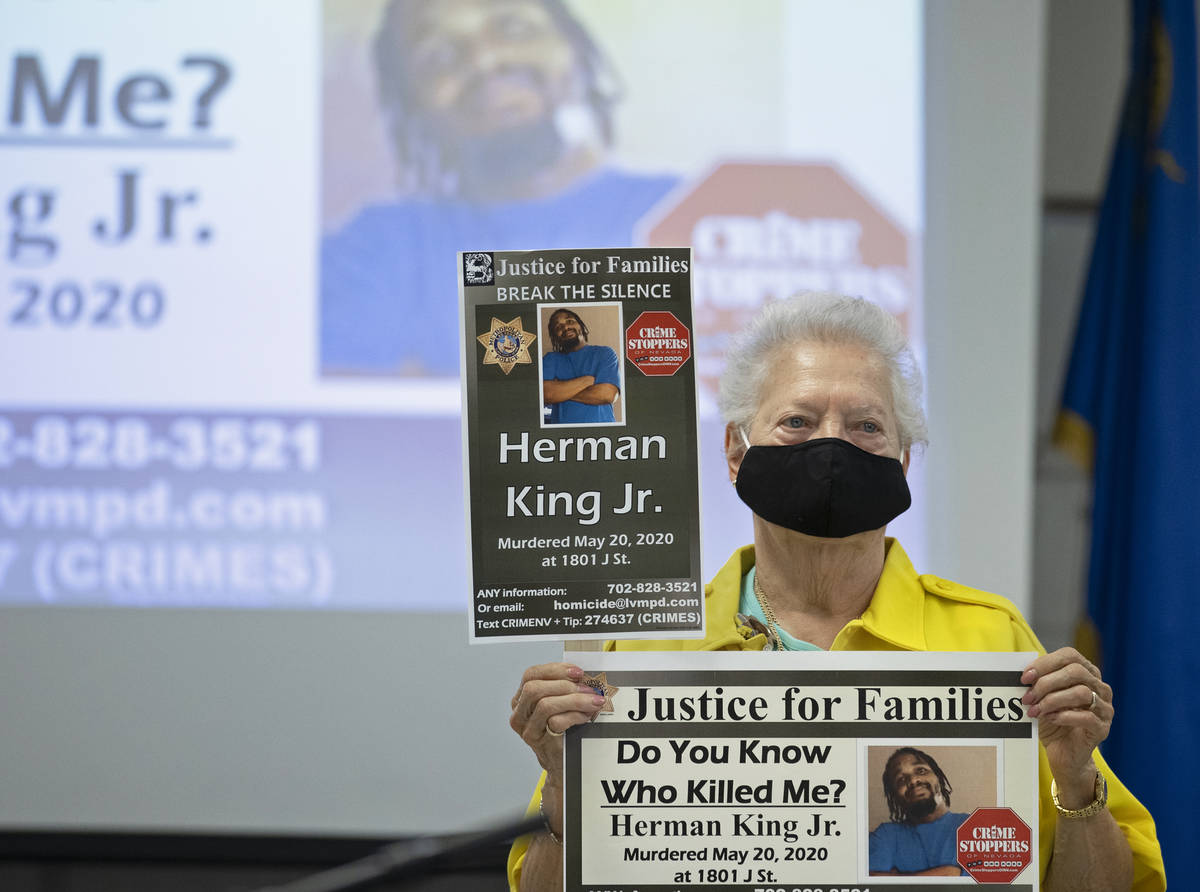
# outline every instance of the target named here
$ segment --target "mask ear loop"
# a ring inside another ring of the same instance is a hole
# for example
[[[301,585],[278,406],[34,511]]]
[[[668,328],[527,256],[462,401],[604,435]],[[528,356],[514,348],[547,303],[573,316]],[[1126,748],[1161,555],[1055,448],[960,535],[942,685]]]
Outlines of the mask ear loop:
[[[746,432],[742,426],[738,425],[736,427],[743,441],[746,450],[750,450],[751,446]],[[737,477],[736,474],[730,483],[736,488],[737,484]]]

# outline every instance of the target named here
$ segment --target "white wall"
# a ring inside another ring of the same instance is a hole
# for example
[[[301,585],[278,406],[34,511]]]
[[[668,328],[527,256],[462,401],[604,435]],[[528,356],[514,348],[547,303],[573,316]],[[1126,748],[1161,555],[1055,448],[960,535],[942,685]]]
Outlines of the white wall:
[[[1050,444],[1089,261],[1098,206],[1103,193],[1128,68],[1129,6],[1125,0],[1057,0],[1049,6],[1043,185],[1046,207],[1043,215],[1040,284],[1036,431],[1035,546],[1033,567],[1034,625],[1045,646],[1052,648],[1073,642],[1075,626],[1083,609],[1090,532],[1091,484],[1085,473]]]
[[[950,0],[928,0],[926,33],[926,333],[931,445],[925,457],[928,500],[928,570],[1012,598],[1025,612],[1029,609],[1033,462],[1033,410],[1041,149],[1044,7],[1038,0],[1016,3],[961,3]]]

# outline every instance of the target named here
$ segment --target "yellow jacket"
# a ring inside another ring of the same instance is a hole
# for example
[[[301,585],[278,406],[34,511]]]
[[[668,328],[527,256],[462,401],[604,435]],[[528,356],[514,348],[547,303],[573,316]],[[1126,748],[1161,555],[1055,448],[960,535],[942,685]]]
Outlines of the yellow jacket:
[[[1046,651],[1014,605],[1004,598],[928,574],[918,575],[899,543],[889,539],[883,571],[870,604],[861,617],[848,623],[835,638],[831,650],[982,651],[987,652]],[[665,651],[762,650],[766,637],[736,623],[743,575],[754,565],[754,546],[745,546],[734,553],[705,589],[706,638],[697,639],[609,641],[605,649],[612,651]],[[1160,892],[1166,888],[1165,870],[1151,815],[1121,783],[1097,752],[1094,760],[1108,783],[1108,808],[1120,826],[1133,852],[1134,892]],[[1043,881],[1051,857],[1058,815],[1050,795],[1051,774],[1044,751],[1040,753],[1039,862]],[[508,860],[509,888],[518,890],[521,865],[528,845],[528,838],[515,841]],[[538,784],[528,812],[537,813],[544,776]]]

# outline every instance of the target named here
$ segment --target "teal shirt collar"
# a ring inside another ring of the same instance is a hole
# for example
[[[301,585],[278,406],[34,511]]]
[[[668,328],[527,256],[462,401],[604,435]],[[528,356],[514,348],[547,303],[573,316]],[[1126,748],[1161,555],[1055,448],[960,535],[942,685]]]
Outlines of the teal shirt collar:
[[[742,578],[739,605],[739,612],[747,616],[751,616],[760,621],[763,625],[767,626],[766,617],[754,592],[754,581],[756,568],[752,566]],[[785,649],[791,651],[817,651],[822,650],[818,646],[793,637],[785,630],[777,624],[776,629]]]

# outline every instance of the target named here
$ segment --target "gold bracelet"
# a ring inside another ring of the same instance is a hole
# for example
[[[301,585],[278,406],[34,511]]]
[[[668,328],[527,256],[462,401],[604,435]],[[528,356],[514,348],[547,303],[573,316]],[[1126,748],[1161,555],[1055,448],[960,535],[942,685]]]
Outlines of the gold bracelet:
[[[1056,781],[1052,779],[1051,788],[1052,801],[1059,815],[1071,819],[1081,819],[1090,817],[1105,809],[1107,801],[1107,784],[1102,774],[1097,769],[1094,791],[1094,800],[1084,808],[1078,809],[1068,809],[1061,805],[1059,801]]]
[[[544,824],[544,828],[554,842],[561,846],[563,845],[563,840],[552,828],[549,820],[544,810],[544,799],[539,799],[539,812],[542,818]]]

